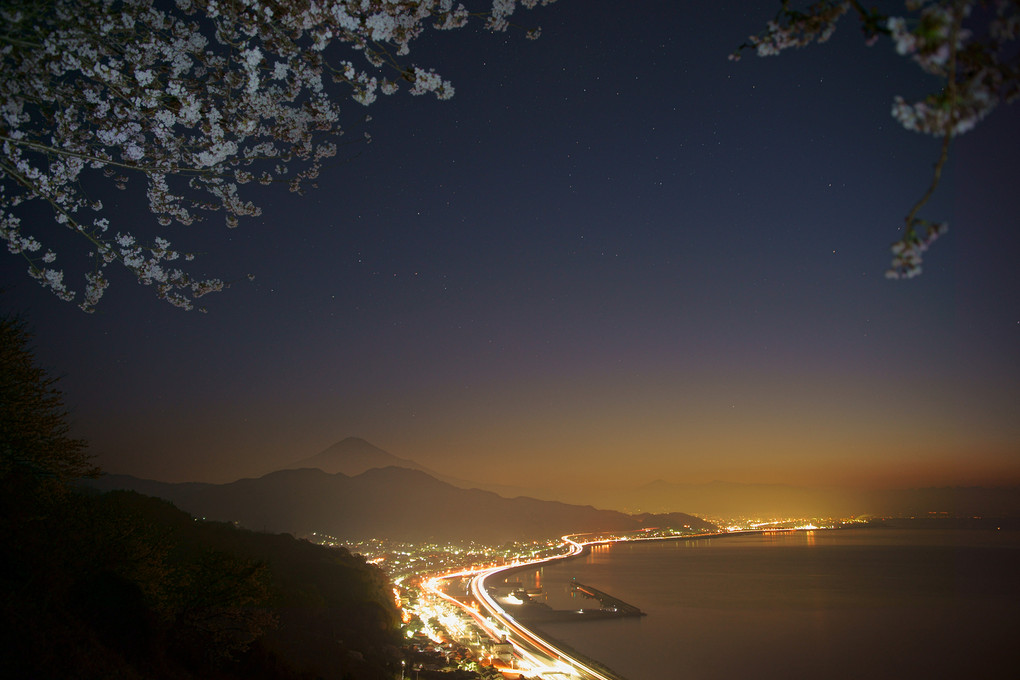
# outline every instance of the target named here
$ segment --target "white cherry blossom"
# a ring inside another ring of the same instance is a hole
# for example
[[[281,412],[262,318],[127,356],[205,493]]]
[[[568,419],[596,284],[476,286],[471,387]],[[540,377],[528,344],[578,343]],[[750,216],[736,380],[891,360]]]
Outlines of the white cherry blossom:
[[[943,85],[922,100],[911,102],[900,96],[894,98],[890,113],[905,129],[938,137],[943,140],[930,187],[906,215],[901,237],[892,245],[893,259],[888,278],[911,278],[921,273],[922,255],[948,227],[945,223],[933,224],[917,216],[937,188],[953,137],[971,130],[1001,102],[1014,102],[1020,95],[1020,69],[1015,42],[1020,32],[1020,0],[906,0],[903,16],[889,16],[856,0],[820,0],[803,9],[794,9],[790,0],[784,0],[777,16],[760,35],[752,36],[730,57],[737,61],[743,49],[753,49],[760,57],[778,54],[781,50],[827,40],[844,14],[856,15],[869,45],[888,35],[898,55],[911,59],[922,71],[940,79]]]
[[[429,29],[449,30],[463,27],[475,16],[491,30],[507,30],[518,0],[318,0],[311,2],[192,0],[4,0],[0,8],[0,233],[9,253],[25,261],[29,275],[62,299],[75,300],[83,310],[92,311],[111,282],[106,269],[117,264],[169,303],[191,309],[194,299],[227,286],[223,280],[196,278],[175,263],[194,263],[194,254],[178,250],[166,234],[154,235],[151,228],[194,224],[212,212],[222,212],[228,228],[262,211],[238,187],[284,182],[298,194],[315,181],[323,162],[337,154],[342,121],[359,122],[367,118],[358,109],[397,91],[400,80],[410,83],[409,93],[451,98],[454,85],[426,66],[403,62],[413,42]],[[85,192],[98,178],[121,190],[142,183],[154,224],[131,231]],[[54,229],[70,230],[88,254],[80,288],[69,286],[55,263],[66,261],[54,244]],[[53,224],[28,223],[22,216],[38,214],[38,204],[52,212]],[[538,0],[522,0],[521,5],[530,10]]]

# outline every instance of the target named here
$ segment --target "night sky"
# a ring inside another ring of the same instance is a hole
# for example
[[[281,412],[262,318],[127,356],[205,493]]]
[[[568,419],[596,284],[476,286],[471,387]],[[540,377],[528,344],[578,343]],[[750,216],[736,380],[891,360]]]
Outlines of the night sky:
[[[849,17],[829,44],[735,63],[726,56],[773,15],[780,2],[627,2],[564,0],[517,18],[543,27],[539,41],[471,29],[430,35],[409,56],[453,80],[457,94],[446,102],[399,93],[367,108],[351,103],[351,125],[370,112],[371,145],[350,147],[305,197],[254,186],[264,214],[228,231],[219,218],[171,233],[180,245],[203,251],[204,273],[238,281],[228,290],[201,300],[209,313],[181,312],[119,272],[94,316],[43,291],[8,254],[0,278],[3,308],[23,313],[35,331],[37,356],[61,381],[76,427],[106,470],[168,481],[226,481],[267,473],[352,436],[459,478],[565,489],[638,485],[655,479],[891,487],[1020,483],[1020,234],[1020,109],[1004,107],[955,143],[944,182],[922,215],[951,226],[928,254],[921,278],[894,282],[883,277],[904,216],[928,186],[940,141],[903,130],[889,115],[893,96],[920,97],[933,85],[885,39],[869,49]],[[125,227],[162,233],[135,196],[119,192],[108,201]]]

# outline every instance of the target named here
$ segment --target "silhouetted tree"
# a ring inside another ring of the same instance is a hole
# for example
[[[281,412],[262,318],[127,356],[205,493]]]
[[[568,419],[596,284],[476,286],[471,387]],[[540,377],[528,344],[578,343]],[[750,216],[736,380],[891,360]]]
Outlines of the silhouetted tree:
[[[173,634],[176,642],[189,650],[194,664],[213,666],[233,661],[267,630],[275,625],[275,617],[266,609],[269,598],[268,584],[270,575],[266,564],[238,557],[224,552],[207,551],[181,569],[179,604]]]
[[[86,441],[69,436],[68,414],[64,407],[62,395],[56,387],[57,380],[36,364],[34,353],[30,346],[31,336],[22,319],[10,316],[0,317],[0,490],[8,492],[19,486],[35,493],[43,487],[52,491],[61,491],[72,480],[86,476],[96,476],[99,471],[86,451]]]

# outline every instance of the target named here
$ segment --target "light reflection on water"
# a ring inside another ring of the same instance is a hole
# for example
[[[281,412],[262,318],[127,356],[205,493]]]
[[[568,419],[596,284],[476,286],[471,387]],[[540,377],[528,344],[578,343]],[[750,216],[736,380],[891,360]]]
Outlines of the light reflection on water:
[[[630,680],[657,680],[664,677],[717,678],[920,677],[985,676],[1012,658],[1014,606],[1020,599],[1020,536],[1011,532],[858,529],[596,546],[585,558],[551,564],[539,570],[544,601],[554,608],[578,608],[578,596],[568,585],[572,577],[644,610],[647,617],[542,625],[544,631],[610,666]],[[598,606],[593,600],[584,600],[583,607]]]

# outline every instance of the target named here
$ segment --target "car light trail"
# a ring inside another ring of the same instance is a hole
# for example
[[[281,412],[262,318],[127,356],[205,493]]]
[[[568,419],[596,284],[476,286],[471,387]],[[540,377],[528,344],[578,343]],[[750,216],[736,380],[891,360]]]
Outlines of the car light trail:
[[[619,680],[592,667],[537,635],[519,623],[492,599],[485,588],[485,580],[491,576],[507,570],[523,566],[530,566],[579,555],[583,552],[585,545],[574,540],[568,535],[561,538],[570,549],[565,553],[554,557],[492,568],[480,572],[471,579],[471,590],[475,598],[492,617],[536,649],[542,654],[550,657],[556,663],[533,668],[533,672],[541,672],[598,680]],[[511,640],[516,648],[520,648],[518,644]]]
[[[505,565],[470,569],[434,576],[423,581],[422,588],[430,594],[458,607],[470,615],[484,633],[494,640],[506,640],[513,648],[516,656],[522,661],[518,670],[540,677],[577,677],[586,680],[620,680],[594,669],[530,631],[500,607],[486,592],[484,579],[504,571],[580,555],[586,546],[565,535],[563,541],[568,550],[560,555],[528,561],[516,561]],[[471,594],[491,619],[484,616],[479,611],[444,592],[442,584],[456,578],[471,578]]]
[[[486,579],[502,572],[523,567],[529,567],[581,555],[587,547],[625,541],[647,541],[682,538],[678,536],[658,537],[649,536],[600,538],[586,542],[580,542],[572,538],[580,534],[561,536],[566,551],[557,555],[495,566],[487,565],[431,577],[422,582],[422,588],[431,594],[462,609],[470,615],[484,633],[494,640],[508,642],[522,663],[517,670],[542,678],[561,678],[565,676],[585,680],[622,680],[619,676],[595,668],[589,663],[558,647],[554,643],[539,636],[518,622],[489,595],[485,586]],[[478,605],[488,616],[443,591],[441,584],[454,578],[470,578],[470,591]],[[712,534],[696,534],[702,536]]]

